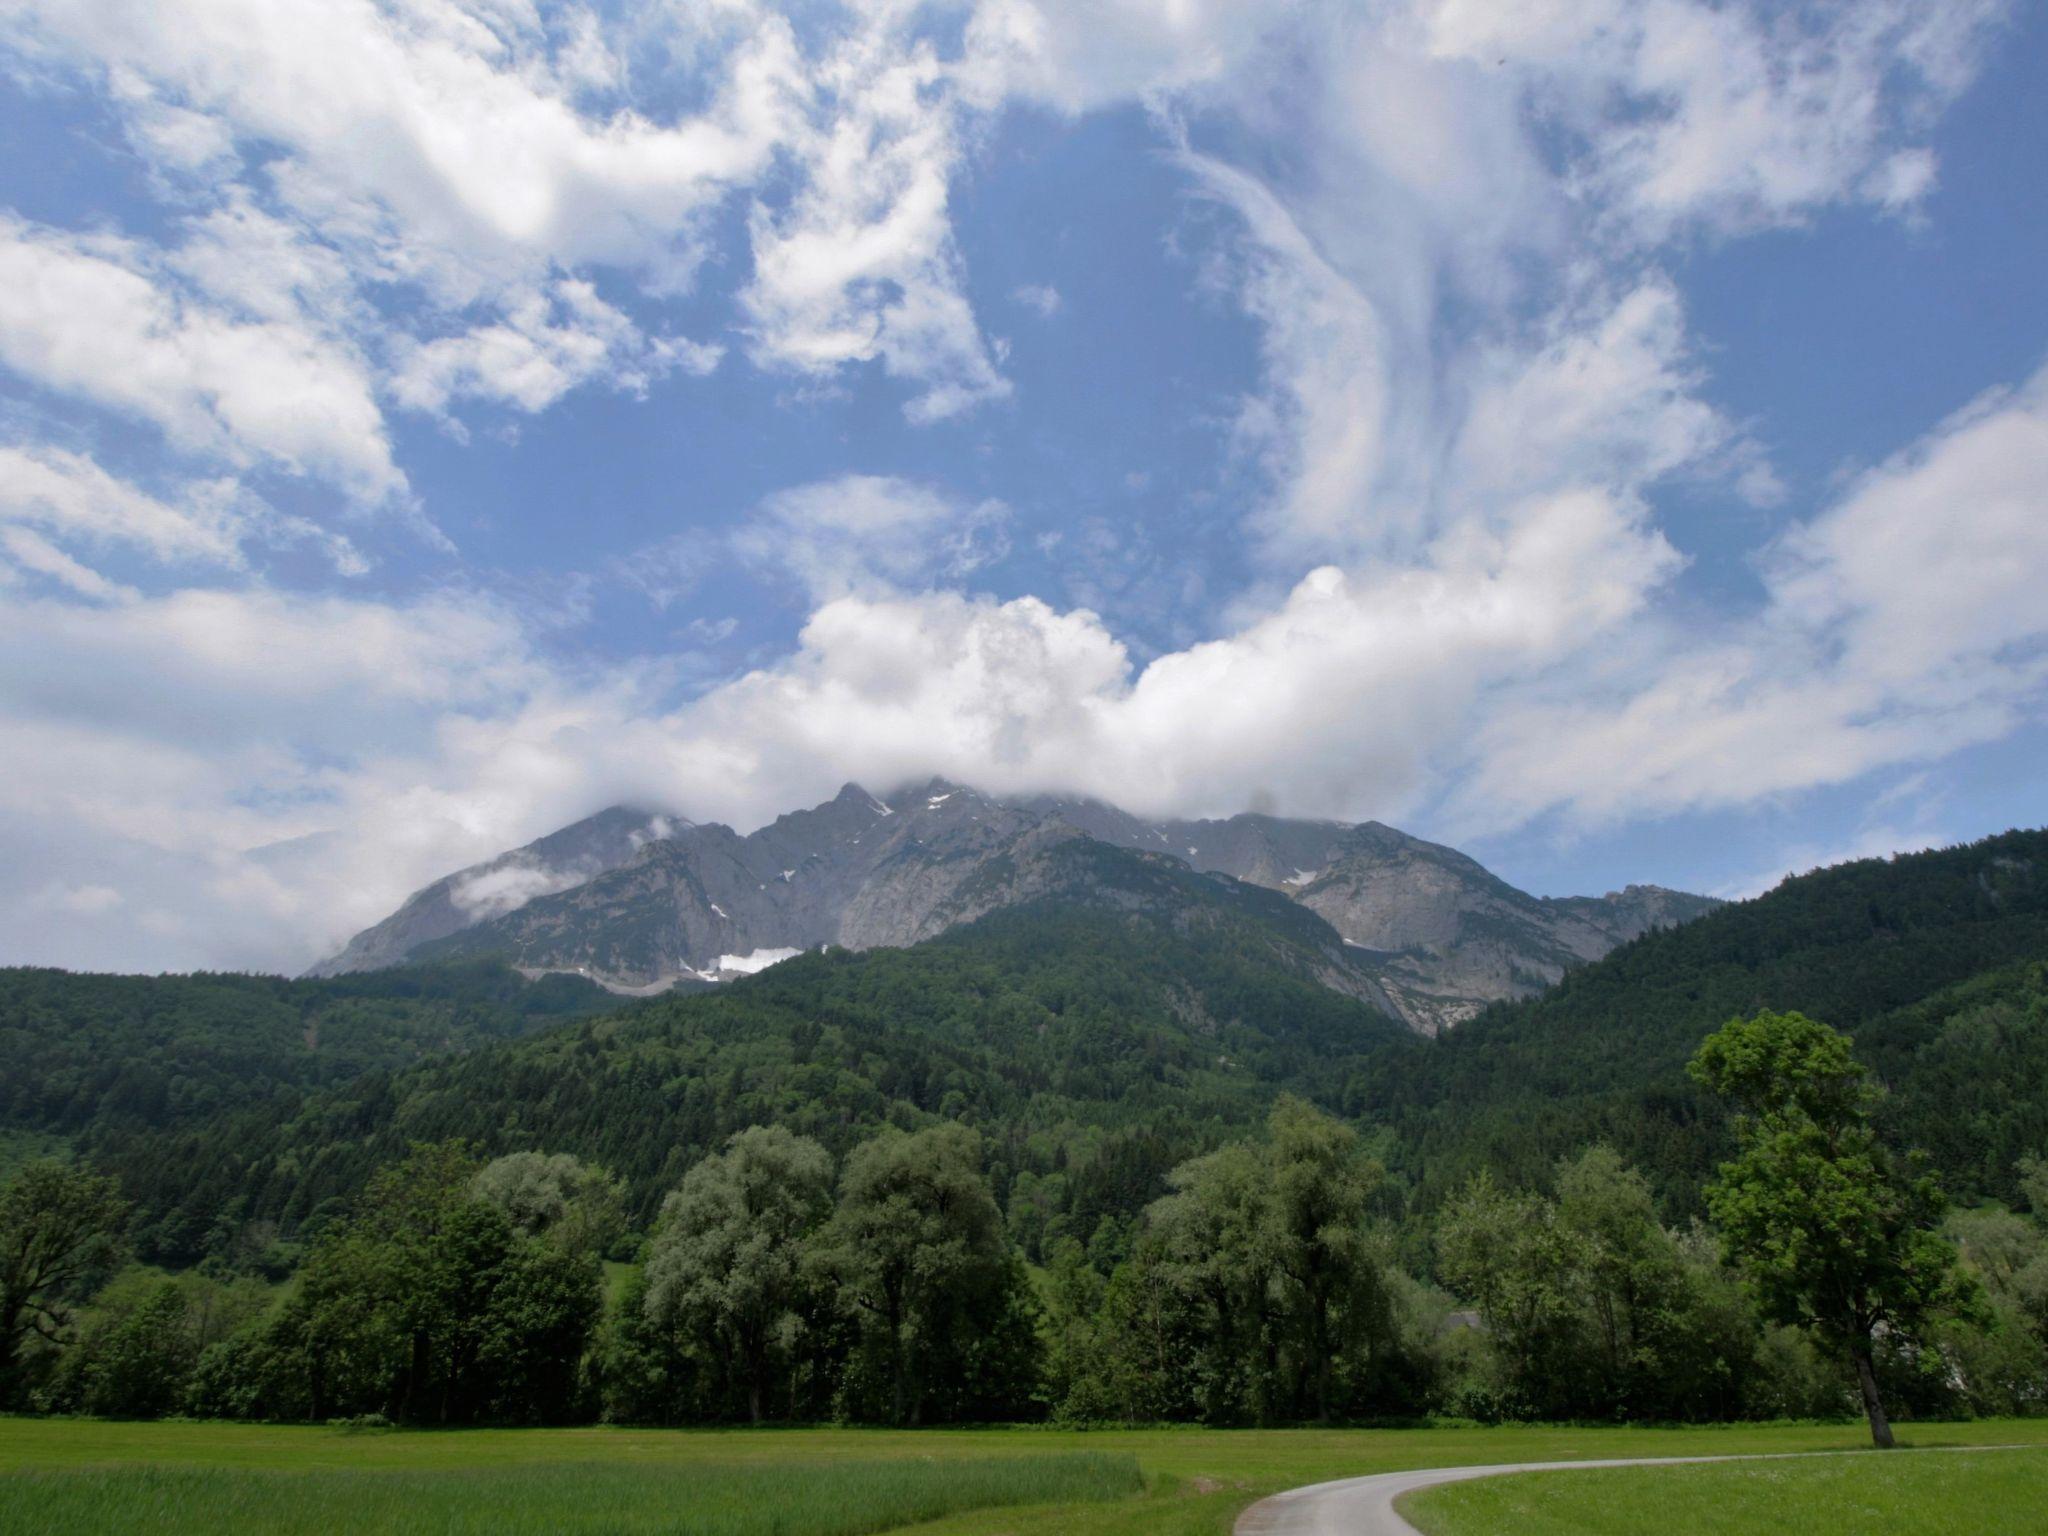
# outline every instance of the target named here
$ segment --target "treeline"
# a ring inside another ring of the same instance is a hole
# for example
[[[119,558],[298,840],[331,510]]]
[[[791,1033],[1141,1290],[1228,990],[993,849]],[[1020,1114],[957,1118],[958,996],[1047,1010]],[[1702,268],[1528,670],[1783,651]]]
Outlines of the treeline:
[[[644,1238],[628,1233],[621,1181],[575,1157],[524,1152],[480,1163],[459,1143],[424,1144],[378,1173],[281,1286],[211,1267],[174,1276],[121,1266],[122,1201],[106,1177],[48,1163],[29,1168],[0,1197],[0,1260],[29,1282],[7,1294],[0,1405],[49,1411],[446,1424],[865,1422],[909,1424],[1039,1418],[1248,1424],[1454,1418],[1662,1421],[1847,1415],[1857,1407],[1855,1378],[1823,1320],[1775,1312],[1757,1274],[1730,1264],[1731,1239],[1700,1224],[1664,1225],[1642,1175],[1599,1146],[1553,1169],[1549,1194],[1476,1178],[1432,1225],[1425,1277],[1401,1264],[1394,1228],[1374,1211],[1385,1174],[1356,1130],[1291,1097],[1276,1104],[1262,1133],[1181,1163],[1136,1225],[1124,1256],[1104,1266],[1073,1238],[1058,1239],[1047,1267],[1028,1267],[992,1193],[982,1139],[959,1124],[876,1134],[841,1157],[783,1127],[749,1127],[683,1174]],[[1982,1207],[1912,1229],[1937,1257],[1961,1250],[1957,1280],[1865,1331],[1887,1402],[1906,1415],[2033,1413],[2048,1403],[2048,1169],[2030,1161],[2020,1173],[2033,1216]]]
[[[375,1169],[421,1140],[465,1139],[489,1155],[531,1149],[569,1150],[620,1175],[633,1219],[644,1227],[686,1170],[749,1125],[778,1123],[843,1157],[880,1127],[967,1123],[985,1138],[991,1184],[1034,1261],[1062,1235],[1113,1242],[1157,1193],[1169,1168],[1255,1125],[1279,1089],[1334,1105],[1347,1064],[1373,1048],[1414,1053],[1423,1043],[1392,1020],[1270,962],[1260,926],[1209,912],[1190,930],[1144,912],[1115,914],[1050,905],[1017,907],[913,949],[807,954],[720,991],[653,1001],[519,1040],[241,1106],[207,1121],[98,1137],[90,1149],[138,1205],[137,1246],[149,1260],[175,1266],[250,1254],[318,1230],[350,1201]]]

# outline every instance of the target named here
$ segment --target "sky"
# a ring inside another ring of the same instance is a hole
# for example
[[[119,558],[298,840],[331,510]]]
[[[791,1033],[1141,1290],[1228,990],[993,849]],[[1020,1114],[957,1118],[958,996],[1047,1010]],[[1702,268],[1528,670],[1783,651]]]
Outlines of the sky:
[[[301,968],[438,876],[617,802],[750,828],[856,781],[879,791],[936,774],[993,792],[1089,793],[1145,814],[1375,818],[1457,846],[1537,894],[1599,893],[1635,880],[1741,896],[1809,867],[2043,823],[2048,705],[2048,7],[1997,0],[1519,0],[871,0],[604,0],[0,0],[0,962],[121,970]]]

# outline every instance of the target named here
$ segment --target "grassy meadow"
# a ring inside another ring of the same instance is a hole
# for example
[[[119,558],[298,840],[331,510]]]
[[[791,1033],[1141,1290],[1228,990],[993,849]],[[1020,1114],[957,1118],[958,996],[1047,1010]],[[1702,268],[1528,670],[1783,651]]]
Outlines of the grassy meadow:
[[[1806,1536],[2033,1536],[2042,1530],[2048,1505],[2048,1449],[1926,1455],[1868,1455],[1695,1466],[1548,1472],[1484,1479],[1420,1491],[1401,1501],[1402,1512],[1427,1536],[1628,1536],[1671,1527],[1678,1511],[1687,1536],[1743,1536],[1764,1531],[1795,1530]]]
[[[846,1536],[893,1530],[954,1536],[1224,1536],[1242,1507],[1268,1492],[1331,1478],[1417,1467],[1530,1460],[1855,1449],[1868,1441],[1860,1424],[1591,1429],[1544,1426],[1394,1430],[859,1430],[666,1431],[602,1429],[351,1432],[317,1427],[0,1418],[0,1532],[57,1536],[114,1531],[173,1536],[232,1529],[328,1536],[492,1533],[607,1536]],[[1981,1508],[2026,1495],[2025,1509],[2048,1502],[2048,1453],[1924,1458],[1860,1456],[1796,1464],[1826,1501],[1829,1475],[1856,1489],[1875,1476],[1908,1513],[1939,1484],[1943,1506],[1975,1509],[1972,1532],[2000,1533]],[[1905,1425],[1907,1445],[2048,1445],[2048,1420]],[[1656,1499],[1666,1521],[1676,1496],[1691,1515],[1693,1492],[1630,1494],[1631,1483],[1591,1483],[1705,1470],[1553,1475],[1612,1490],[1616,1524],[1578,1528],[1620,1532],[1652,1528],[1629,1499]],[[1701,1531],[1760,1532],[1786,1528],[1754,1504],[1702,1488],[1702,1507],[1751,1524],[1688,1525]],[[1470,1522],[1440,1526],[1445,1536],[1506,1528]],[[1893,1533],[1945,1529],[1902,1518],[1884,1527]],[[1812,1536],[1871,1527],[1812,1525]]]

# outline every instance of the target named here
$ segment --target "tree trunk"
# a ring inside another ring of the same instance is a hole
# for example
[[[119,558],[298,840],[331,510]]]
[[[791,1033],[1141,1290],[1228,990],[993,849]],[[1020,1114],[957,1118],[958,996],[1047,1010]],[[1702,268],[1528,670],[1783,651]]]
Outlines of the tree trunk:
[[[1863,1404],[1869,1423],[1874,1445],[1879,1448],[1893,1448],[1895,1441],[1880,1395],[1868,1341],[1859,1338],[1850,1348]]]

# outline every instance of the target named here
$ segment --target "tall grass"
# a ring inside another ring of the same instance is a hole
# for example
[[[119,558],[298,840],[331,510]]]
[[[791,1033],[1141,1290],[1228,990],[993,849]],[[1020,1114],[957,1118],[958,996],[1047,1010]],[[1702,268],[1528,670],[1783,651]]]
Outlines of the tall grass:
[[[0,1532],[56,1536],[206,1536],[231,1532],[286,1536],[649,1536],[861,1536],[960,1512],[998,1506],[1092,1502],[1134,1495],[1142,1488],[1136,1459],[1127,1455],[1069,1454],[973,1459],[653,1466],[598,1462],[423,1471],[147,1466],[91,1466],[0,1472]]]

